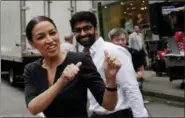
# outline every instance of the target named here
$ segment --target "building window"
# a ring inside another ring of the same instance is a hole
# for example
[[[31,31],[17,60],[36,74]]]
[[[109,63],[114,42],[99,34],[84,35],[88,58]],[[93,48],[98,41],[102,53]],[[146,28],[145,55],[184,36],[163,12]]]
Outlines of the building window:
[[[112,4],[102,6],[103,23],[104,35],[105,40],[108,40],[108,36],[107,35],[109,31],[113,28],[117,27],[121,27],[123,28],[129,33],[133,32],[133,29],[134,25],[140,25],[142,29],[143,28],[147,28],[149,27],[149,23],[148,6],[148,0],[124,0],[126,1],[112,3]]]

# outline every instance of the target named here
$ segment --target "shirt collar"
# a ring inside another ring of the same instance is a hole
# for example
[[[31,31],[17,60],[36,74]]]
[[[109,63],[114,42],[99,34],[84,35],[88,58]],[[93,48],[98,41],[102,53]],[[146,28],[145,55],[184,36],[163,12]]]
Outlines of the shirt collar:
[[[136,33],[138,32],[133,32],[137,35],[141,34],[139,33],[141,32]]]
[[[102,37],[99,37],[91,47],[90,50],[91,56],[93,56],[93,54],[97,52],[102,46],[104,43],[104,41]]]

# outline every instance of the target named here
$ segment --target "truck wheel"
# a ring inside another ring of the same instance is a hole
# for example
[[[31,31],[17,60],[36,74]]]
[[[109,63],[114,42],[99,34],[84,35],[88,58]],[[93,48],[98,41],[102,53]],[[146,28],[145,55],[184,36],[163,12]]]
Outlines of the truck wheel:
[[[162,72],[156,72],[156,76],[159,77],[163,76],[162,75]]]
[[[14,72],[13,68],[11,68],[9,74],[9,81],[12,86],[16,86],[16,81]]]

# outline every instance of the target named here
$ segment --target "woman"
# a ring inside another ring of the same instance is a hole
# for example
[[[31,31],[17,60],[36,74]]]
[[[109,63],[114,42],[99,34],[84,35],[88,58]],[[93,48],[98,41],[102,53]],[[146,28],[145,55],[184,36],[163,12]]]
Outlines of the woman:
[[[97,70],[90,57],[82,53],[76,53],[70,52],[60,51],[60,45],[59,34],[57,30],[56,26],[53,21],[49,18],[44,16],[39,16],[32,19],[28,24],[26,28],[26,35],[28,40],[30,44],[40,52],[43,57],[40,59],[25,66],[24,74],[23,75],[25,82],[25,97],[27,106],[30,112],[35,115],[41,112],[43,112],[46,117],[87,117],[86,105],[87,101],[87,88],[89,88],[101,106],[102,105],[105,109],[113,110],[116,104],[117,100],[117,93],[115,77],[118,70],[119,70],[120,66],[119,62],[114,58],[110,57],[106,51],[105,56],[104,68],[106,72],[106,88]]]

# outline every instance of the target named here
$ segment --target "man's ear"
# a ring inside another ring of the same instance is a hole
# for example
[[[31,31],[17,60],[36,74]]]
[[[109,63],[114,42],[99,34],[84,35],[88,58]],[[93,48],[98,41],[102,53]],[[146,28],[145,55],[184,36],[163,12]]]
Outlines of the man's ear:
[[[32,48],[36,48],[33,42],[32,41],[28,41],[29,43],[32,47]]]

